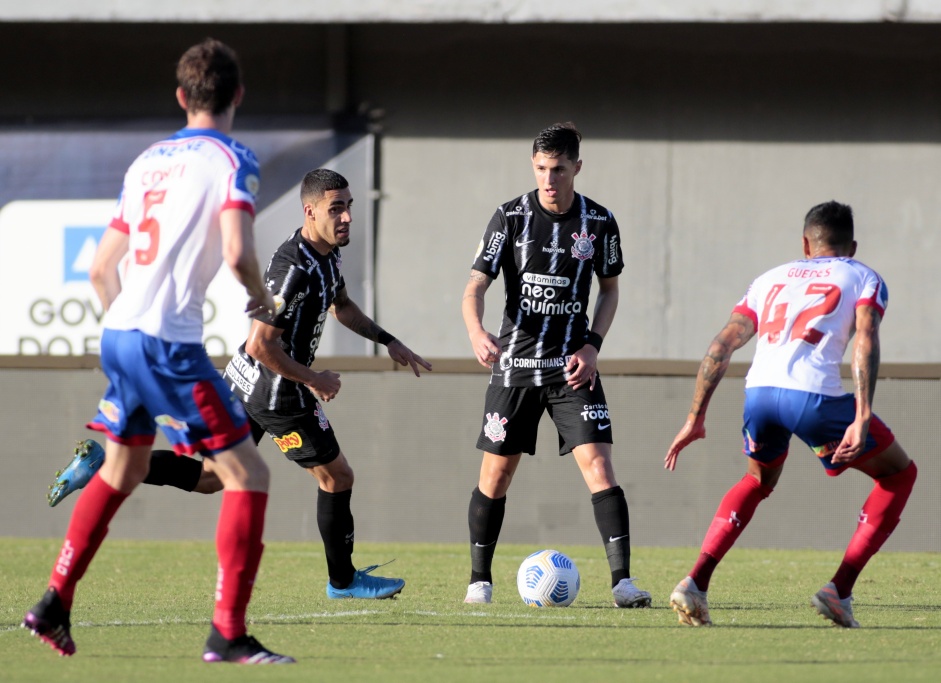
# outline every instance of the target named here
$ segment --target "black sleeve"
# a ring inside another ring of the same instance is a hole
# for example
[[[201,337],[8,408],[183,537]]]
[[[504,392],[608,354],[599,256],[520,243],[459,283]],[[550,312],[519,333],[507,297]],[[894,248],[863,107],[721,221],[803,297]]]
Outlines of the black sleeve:
[[[609,211],[603,234],[601,249],[596,251],[594,262],[595,273],[600,277],[616,277],[622,272],[624,265],[619,228],[613,214]]]
[[[478,246],[472,268],[486,274],[492,278],[496,278],[499,273],[502,254],[508,241],[508,231],[505,217],[501,209],[497,209],[490,221]]]

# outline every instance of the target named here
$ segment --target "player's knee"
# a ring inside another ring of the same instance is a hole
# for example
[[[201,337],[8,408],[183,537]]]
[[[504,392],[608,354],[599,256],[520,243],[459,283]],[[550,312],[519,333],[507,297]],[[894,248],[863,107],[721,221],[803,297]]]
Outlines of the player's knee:
[[[204,469],[201,473],[197,484],[193,491],[197,493],[206,494],[212,494],[222,490],[224,487],[220,478],[213,472],[209,472]]]
[[[352,489],[353,487],[355,477],[351,468],[346,468],[343,470],[334,474],[333,479],[333,486],[334,492],[340,492]]]

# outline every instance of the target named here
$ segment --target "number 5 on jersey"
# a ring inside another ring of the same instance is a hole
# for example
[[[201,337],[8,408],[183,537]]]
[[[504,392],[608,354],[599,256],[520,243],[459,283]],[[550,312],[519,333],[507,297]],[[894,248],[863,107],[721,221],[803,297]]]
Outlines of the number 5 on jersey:
[[[803,295],[814,298],[801,301],[774,302],[787,285],[777,284],[770,289],[766,298],[758,331],[759,338],[766,335],[770,344],[778,344],[781,340],[782,334],[787,328],[790,313],[796,312],[786,341],[801,340],[815,346],[824,337],[822,332],[810,326],[812,321],[832,314],[838,308],[842,295],[840,288],[833,284],[821,283],[810,283]],[[807,305],[816,300],[823,294],[823,300],[813,305]]]
[[[144,218],[138,226],[138,232],[148,234],[150,242],[148,248],[135,250],[135,263],[142,265],[148,265],[152,263],[159,247],[159,223],[151,214],[154,206],[163,203],[167,190],[147,191],[144,196]]]

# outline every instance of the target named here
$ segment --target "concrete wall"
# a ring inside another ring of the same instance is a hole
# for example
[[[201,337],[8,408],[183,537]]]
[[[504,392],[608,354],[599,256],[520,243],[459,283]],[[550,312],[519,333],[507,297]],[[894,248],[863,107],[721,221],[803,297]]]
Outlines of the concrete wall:
[[[406,372],[343,372],[343,392],[325,410],[356,473],[353,507],[359,541],[463,542],[467,538],[466,515],[470,492],[476,484],[481,455],[475,449],[487,379],[485,374],[428,374],[417,380]],[[607,376],[604,382],[615,425],[615,470],[629,500],[634,545],[698,546],[722,495],[744,472],[740,433],[742,379],[727,378],[711,402],[707,439],[685,450],[676,473],[662,470],[663,457],[688,408],[693,378]],[[30,370],[0,369],[0,433],[5,435],[0,482],[0,536],[59,537],[64,533],[75,496],[50,509],[43,498],[56,470],[68,463],[73,442],[90,434],[83,428],[104,388],[103,376],[97,370]],[[740,541],[740,546],[842,549],[855,528],[858,511],[872,486],[866,477],[851,471],[836,479],[826,477],[811,451],[795,440],[779,488],[762,506]],[[502,541],[538,545],[598,543],[589,496],[571,456],[559,457],[552,423],[543,420],[536,456],[523,460],[511,490]],[[941,498],[937,494],[941,481],[941,382],[934,380],[881,380],[877,394],[877,409],[918,464],[921,473],[904,518],[887,549],[941,552]],[[143,486],[126,503],[110,527],[113,538],[212,539],[221,498]],[[261,448],[273,472],[266,535],[267,539],[320,542],[316,521],[315,479],[291,464],[267,438]]]

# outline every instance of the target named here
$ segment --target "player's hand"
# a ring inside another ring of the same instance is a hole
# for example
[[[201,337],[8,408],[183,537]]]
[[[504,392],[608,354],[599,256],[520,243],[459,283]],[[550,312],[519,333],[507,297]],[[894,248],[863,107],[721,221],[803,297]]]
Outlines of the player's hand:
[[[705,438],[704,416],[700,418],[689,417],[683,427],[674,439],[668,451],[664,460],[664,468],[673,471],[676,466],[679,453],[687,446],[694,441]]]
[[[573,354],[563,370],[568,384],[572,389],[578,389],[587,383],[592,391],[597,377],[597,364],[598,350],[593,346],[587,344]]]
[[[419,366],[429,371],[432,371],[432,365],[416,354],[398,340],[396,338],[387,345],[387,350],[390,358],[401,366],[410,365],[416,377],[420,377],[420,373]]]
[[[482,366],[490,368],[499,358],[501,349],[499,340],[482,328],[479,332],[474,333],[470,335],[473,350],[478,361]]]
[[[268,290],[263,288],[261,293],[254,295],[250,295],[245,311],[249,317],[254,319],[271,318],[276,313],[277,305],[272,294]]]
[[[868,421],[856,420],[847,427],[842,440],[832,456],[832,463],[846,463],[853,460],[863,453],[865,446],[868,434],[869,425]]]
[[[327,370],[314,373],[315,379],[306,385],[311,392],[319,399],[325,402],[328,402],[337,396],[341,386],[340,377],[339,373]]]

